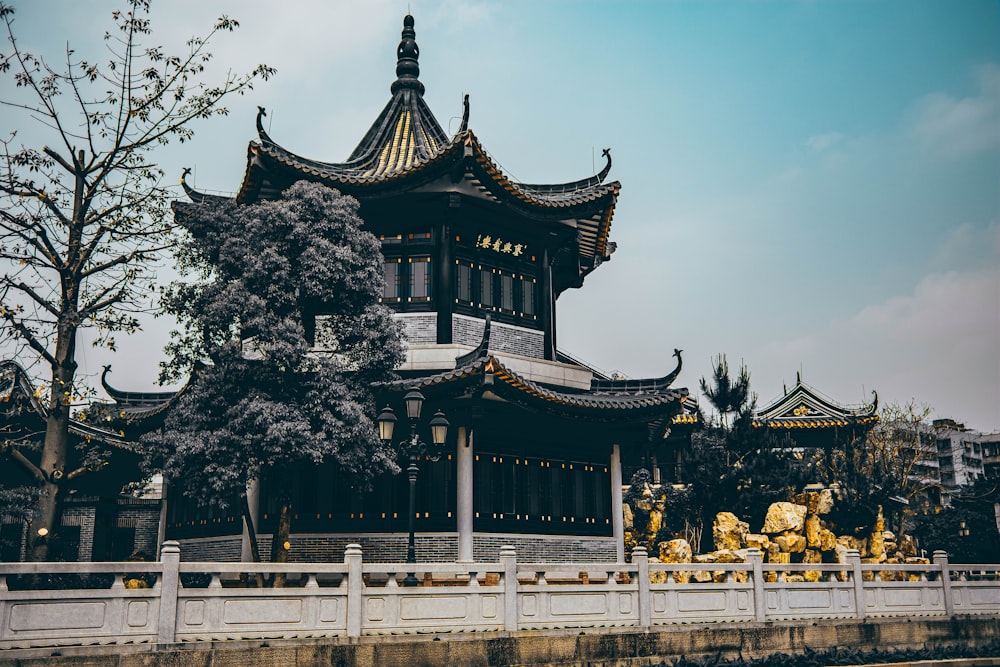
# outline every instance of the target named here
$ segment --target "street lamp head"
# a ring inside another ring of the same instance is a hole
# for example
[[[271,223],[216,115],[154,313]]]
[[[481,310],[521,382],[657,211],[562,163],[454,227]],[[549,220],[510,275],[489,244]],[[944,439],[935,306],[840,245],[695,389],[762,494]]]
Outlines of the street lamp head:
[[[425,400],[423,394],[418,390],[415,389],[408,392],[404,397],[404,401],[406,406],[407,416],[410,420],[416,420],[420,418],[421,411],[424,400]]]
[[[447,437],[447,432],[450,424],[442,412],[438,409],[430,422],[432,433],[432,440],[434,445],[439,447],[445,444]]]
[[[395,423],[397,419],[392,409],[387,405],[378,416],[377,420],[379,428],[380,438],[383,442],[388,442],[392,440]]]

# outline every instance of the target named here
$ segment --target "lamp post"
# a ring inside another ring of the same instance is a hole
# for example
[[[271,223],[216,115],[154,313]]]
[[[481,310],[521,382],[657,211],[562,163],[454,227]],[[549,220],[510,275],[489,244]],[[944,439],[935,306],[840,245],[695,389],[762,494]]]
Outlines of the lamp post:
[[[404,397],[407,415],[410,422],[410,435],[398,443],[399,450],[408,456],[409,462],[407,470],[409,485],[409,499],[407,563],[416,563],[415,544],[415,496],[416,482],[419,471],[417,462],[422,455],[432,461],[439,459],[446,440],[449,423],[441,411],[437,410],[429,423],[432,436],[432,450],[419,438],[417,428],[424,400],[422,393],[417,390],[410,390]],[[391,442],[397,419],[392,409],[387,405],[378,417],[380,437],[386,443]],[[419,583],[413,572],[409,572],[403,582],[403,586],[415,586]]]

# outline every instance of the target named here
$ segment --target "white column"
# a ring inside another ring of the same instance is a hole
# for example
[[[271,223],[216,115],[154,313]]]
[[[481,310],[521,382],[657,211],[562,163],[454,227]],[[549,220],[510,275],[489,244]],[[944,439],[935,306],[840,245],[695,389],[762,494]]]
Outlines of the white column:
[[[613,444],[610,459],[611,495],[611,503],[613,534],[615,541],[617,562],[621,563],[625,562],[623,512],[622,471],[620,449],[619,444]]]
[[[458,562],[470,562],[474,561],[473,550],[473,490],[474,465],[473,433],[462,425],[457,432],[457,455],[456,459],[457,495]]]
[[[259,482],[256,478],[247,483],[247,501],[250,515],[256,534],[257,528],[260,492]],[[250,538],[245,521],[242,521],[242,528],[241,551],[241,562],[253,562],[253,557],[250,542]]]

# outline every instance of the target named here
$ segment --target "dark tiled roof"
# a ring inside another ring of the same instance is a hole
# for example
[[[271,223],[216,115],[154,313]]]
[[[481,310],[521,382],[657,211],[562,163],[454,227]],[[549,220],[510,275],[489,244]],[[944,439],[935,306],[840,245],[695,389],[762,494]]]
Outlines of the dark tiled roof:
[[[528,402],[538,406],[572,409],[575,414],[591,413],[594,418],[601,418],[616,413],[621,417],[630,412],[649,413],[680,412],[682,402],[688,394],[686,389],[678,388],[674,389],[664,388],[653,391],[623,391],[616,393],[598,393],[588,392],[576,393],[564,392],[542,386],[525,378],[507,367],[495,356],[487,354],[454,369],[426,376],[399,380],[384,384],[381,389],[391,391],[404,391],[412,389],[424,389],[453,384],[457,390],[463,390],[474,381],[483,383],[483,387],[503,398],[517,402]]]

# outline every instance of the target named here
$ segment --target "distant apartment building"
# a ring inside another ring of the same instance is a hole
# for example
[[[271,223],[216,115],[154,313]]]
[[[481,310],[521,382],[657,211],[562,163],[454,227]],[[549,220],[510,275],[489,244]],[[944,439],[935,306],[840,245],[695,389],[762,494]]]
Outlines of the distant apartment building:
[[[987,478],[994,479],[1000,479],[1000,431],[995,433],[983,434],[980,437],[980,443],[982,447],[983,467],[984,473]]]
[[[983,434],[951,419],[936,419],[932,423],[936,445],[939,477],[944,492],[955,492],[958,488],[972,483],[978,478],[985,476],[984,448],[988,448],[995,454],[1000,442],[1000,434]]]

